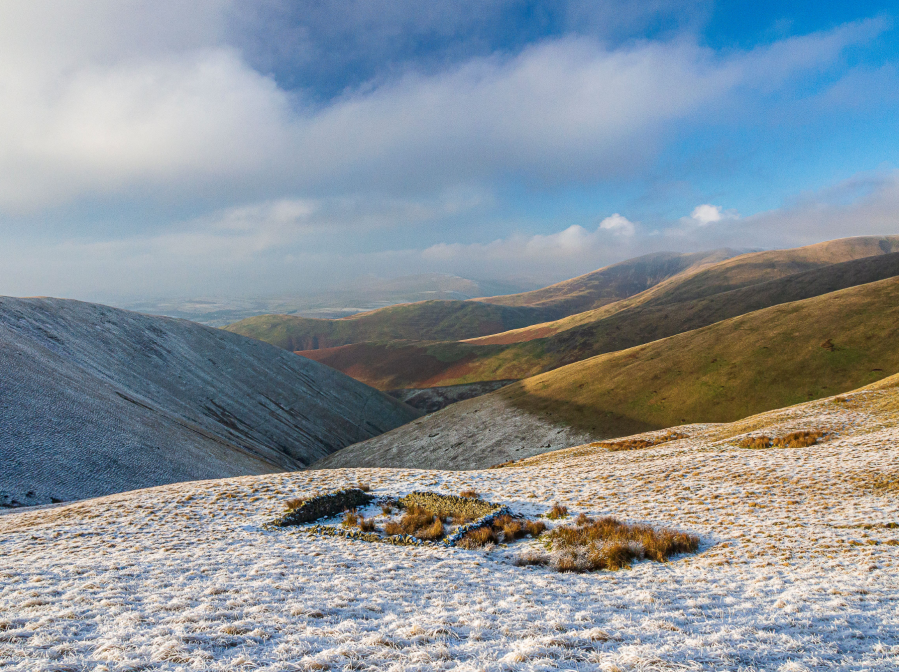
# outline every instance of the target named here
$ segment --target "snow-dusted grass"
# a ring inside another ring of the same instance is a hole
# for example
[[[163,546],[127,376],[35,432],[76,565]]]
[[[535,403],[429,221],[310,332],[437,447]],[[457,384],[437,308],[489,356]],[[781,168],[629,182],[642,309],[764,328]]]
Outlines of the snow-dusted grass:
[[[55,508],[0,516],[0,670],[311,670],[316,669],[455,670],[896,670],[899,666],[899,534],[896,492],[880,485],[895,477],[899,443],[893,390],[844,394],[845,401],[824,400],[731,425],[682,427],[686,438],[639,450],[615,452],[584,446],[528,460],[526,466],[471,472],[370,469],[291,473],[172,485]],[[530,540],[490,551],[392,546],[308,535],[295,528],[266,531],[261,526],[282,511],[285,500],[360,482],[370,482],[373,494],[396,494],[425,489],[452,494],[473,487],[486,498],[531,516],[547,512],[554,501],[567,506],[571,514],[612,515],[626,522],[674,528],[701,535],[700,553],[663,563],[637,562],[631,570],[577,574],[513,565],[513,554]],[[812,428],[828,431],[827,441],[810,447],[746,450],[733,444],[748,432],[782,435]]]

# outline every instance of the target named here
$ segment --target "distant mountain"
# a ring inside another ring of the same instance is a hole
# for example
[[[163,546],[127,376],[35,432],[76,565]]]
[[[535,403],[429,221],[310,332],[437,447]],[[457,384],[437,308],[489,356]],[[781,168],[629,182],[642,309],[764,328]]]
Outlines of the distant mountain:
[[[261,340],[291,351],[312,350],[360,342],[410,340],[421,341],[454,340],[495,333],[530,325],[554,317],[554,312],[538,308],[497,306],[472,301],[425,301],[425,302],[397,305],[336,320],[327,320],[281,315],[266,315],[249,318],[225,327],[229,331]]]
[[[566,316],[587,306],[594,307],[628,298],[667,279],[727,258],[737,252],[722,250],[709,253],[689,254],[662,253],[644,256],[531,293],[463,301],[427,301],[399,305],[354,315],[338,320],[315,320],[296,316],[266,315],[246,319],[225,327],[229,330],[292,350],[312,350],[356,343],[403,340],[424,341],[462,340],[504,332]]]
[[[593,357],[515,383],[490,394],[458,403],[383,435],[338,451],[314,464],[313,468],[361,467],[366,466],[445,469],[475,469],[597,439],[610,438],[689,423],[729,422],[765,411],[852,390],[899,372],[899,276],[760,310],[646,344]]]
[[[338,449],[389,430],[418,416],[415,410],[332,369],[261,342],[186,321],[146,315],[70,300],[0,298],[0,493],[0,506],[29,505],[90,497],[172,482],[298,469]]]
[[[462,342],[428,343],[363,343],[323,350],[300,353],[381,389],[410,388],[464,384],[488,380],[521,379],[600,354],[628,348],[781,303],[809,298],[830,292],[899,275],[899,251],[899,237],[848,239],[798,249],[748,254],[676,275],[641,293],[603,307],[558,320]],[[848,261],[836,261],[859,254],[868,255]]]
[[[694,271],[739,255],[739,251],[727,249],[689,254],[667,253],[655,253],[624,261],[575,278],[540,289],[524,293],[503,296],[485,297],[477,300],[497,305],[539,307],[554,310],[567,316],[601,307],[641,293],[671,278],[678,277],[688,271]]]
[[[140,312],[181,318],[216,327],[225,326],[250,317],[276,314],[325,319],[335,319],[398,304],[431,300],[464,300],[480,296],[509,293],[531,288],[529,283],[473,280],[451,275],[433,273],[386,279],[371,277],[358,279],[348,285],[323,292],[298,296],[284,296],[265,298],[177,298],[149,300],[124,304],[122,308]]]

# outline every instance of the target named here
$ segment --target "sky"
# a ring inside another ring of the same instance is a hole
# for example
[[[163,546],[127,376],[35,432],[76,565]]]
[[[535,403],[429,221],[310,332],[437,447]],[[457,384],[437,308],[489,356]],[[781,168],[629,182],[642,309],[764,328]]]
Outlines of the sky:
[[[0,295],[48,295],[109,302],[178,296],[259,297],[321,291],[358,280],[436,272],[478,279],[548,284],[650,252],[792,247],[852,235],[899,234],[899,17],[894,2],[671,2],[667,0],[307,0],[192,0],[8,0],[0,5]]]

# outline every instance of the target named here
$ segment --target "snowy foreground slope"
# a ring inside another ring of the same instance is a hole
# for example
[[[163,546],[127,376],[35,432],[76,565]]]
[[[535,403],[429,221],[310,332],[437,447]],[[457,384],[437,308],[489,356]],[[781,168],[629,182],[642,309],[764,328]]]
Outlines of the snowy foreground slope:
[[[416,412],[384,394],[320,364],[248,338],[182,320],[143,315],[99,305],[60,299],[0,299],[0,507],[84,498],[178,481],[265,473],[302,467],[337,449],[378,434],[417,417]]]
[[[43,510],[0,515],[0,669],[9,670],[573,670],[899,670],[899,536],[896,494],[899,455],[899,376],[880,386],[755,417],[732,425],[683,426],[687,438],[643,450],[612,452],[588,445],[529,459],[524,466],[472,472],[373,469],[310,471],[171,485]],[[517,510],[536,514],[558,500],[570,509],[675,527],[702,535],[701,552],[663,564],[640,562],[627,571],[564,575],[510,564],[515,546],[484,551],[401,547],[306,535],[295,528],[265,532],[260,526],[281,512],[284,499],[360,481],[369,481],[376,492],[400,493],[422,488],[451,493],[470,487]],[[747,433],[777,435],[808,428],[832,432],[827,442],[806,448],[749,450],[736,447],[733,439]]]

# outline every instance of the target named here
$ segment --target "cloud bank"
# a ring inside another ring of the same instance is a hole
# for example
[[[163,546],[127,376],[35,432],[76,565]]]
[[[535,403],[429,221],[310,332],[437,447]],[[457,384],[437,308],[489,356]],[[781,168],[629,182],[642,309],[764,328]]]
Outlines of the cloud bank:
[[[757,127],[759,110],[791,130],[797,106],[829,107],[867,90],[888,90],[896,71],[846,69],[846,56],[892,30],[887,19],[860,20],[823,31],[763,42],[746,48],[712,49],[697,38],[695,27],[710,10],[707,4],[617,2],[603,5],[573,1],[546,6],[543,22],[520,23],[522,1],[431,3],[425,13],[406,3],[355,3],[357,13],[335,3],[317,3],[300,18],[292,4],[267,0],[251,7],[226,0],[171,1],[97,0],[88,4],[36,0],[0,5],[0,236],[0,292],[97,297],[121,290],[133,294],[294,291],[365,273],[386,275],[441,270],[485,278],[526,273],[550,282],[621,258],[654,250],[791,244],[894,227],[895,174],[885,169],[741,218],[728,190],[695,185],[724,170],[714,164],[661,161],[681,144],[700,143],[703,128],[722,128],[725,135]],[[678,204],[655,211],[649,195],[663,188],[678,194]],[[317,67],[340,86],[311,75]],[[431,34],[424,52],[414,46]],[[666,28],[647,33],[654,21]]]

